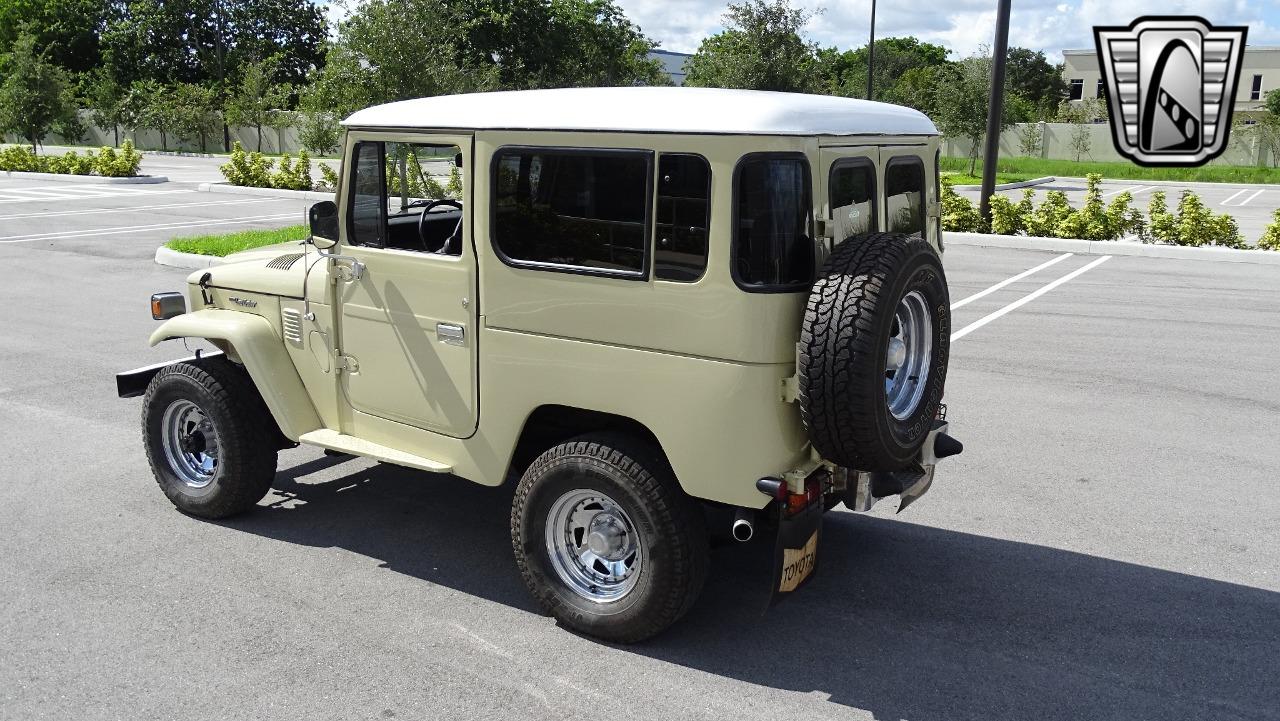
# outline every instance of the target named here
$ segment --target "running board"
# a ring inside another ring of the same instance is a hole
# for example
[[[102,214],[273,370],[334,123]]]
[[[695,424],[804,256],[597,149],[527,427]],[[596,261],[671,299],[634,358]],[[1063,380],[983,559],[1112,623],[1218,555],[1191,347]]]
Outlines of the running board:
[[[401,451],[329,429],[321,429],[302,434],[299,438],[299,442],[320,447],[329,450],[368,458],[435,473],[450,473],[454,470],[452,466],[430,459]]]

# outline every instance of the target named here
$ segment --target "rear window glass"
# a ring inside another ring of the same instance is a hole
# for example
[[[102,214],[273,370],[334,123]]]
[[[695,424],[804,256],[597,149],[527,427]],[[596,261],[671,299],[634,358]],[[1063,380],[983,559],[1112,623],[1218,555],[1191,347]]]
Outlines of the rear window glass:
[[[662,154],[659,160],[656,215],[655,277],[662,280],[683,281],[696,281],[703,275],[706,265],[708,232],[710,217],[711,170],[706,160],[698,155],[674,154]]]
[[[890,231],[923,237],[925,225],[925,211],[924,200],[925,180],[924,163],[917,157],[896,157],[887,163],[885,174],[886,214]]]
[[[800,289],[811,284],[814,271],[814,246],[809,233],[811,201],[808,162],[801,156],[758,155],[745,158],[738,165],[735,182],[734,278],[744,289],[758,291]]]
[[[505,261],[517,265],[539,265],[554,268],[570,268],[605,274],[643,275],[646,267],[646,247],[651,154],[643,151],[523,149],[501,149],[496,156],[493,201],[493,244]]]
[[[875,168],[869,159],[838,160],[832,167],[829,180],[830,194],[829,200],[835,225],[835,239],[840,241],[856,235],[874,231],[876,227],[875,216]]]

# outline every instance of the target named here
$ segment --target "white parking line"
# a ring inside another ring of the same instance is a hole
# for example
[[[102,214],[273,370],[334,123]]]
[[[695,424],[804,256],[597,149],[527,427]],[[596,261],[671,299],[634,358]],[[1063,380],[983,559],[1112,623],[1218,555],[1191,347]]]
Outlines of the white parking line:
[[[951,304],[950,308],[953,310],[986,296],[1054,264],[1073,256],[1072,252],[1054,257],[1048,261],[998,283],[984,290]]]
[[[1021,307],[1061,285],[1077,277],[1110,259],[1113,256],[1103,256],[1086,265],[1059,278],[1023,297],[954,332],[950,337],[953,342],[964,337],[973,331]]]
[[[253,199],[188,203],[159,204],[147,206],[132,206],[120,208],[99,208],[79,210],[53,211],[7,215],[0,215],[0,220],[9,220],[42,217],[60,217],[72,215],[99,214],[185,208],[226,205],[233,205],[268,202],[289,202],[288,198],[255,198]]]
[[[1229,205],[1231,201],[1246,192],[1248,192],[1248,189],[1241,189],[1234,194],[1220,202],[1220,206],[1225,206]]]
[[[1153,189],[1156,186],[1133,186],[1103,193],[1102,192],[1102,197],[1107,197],[1120,194],[1127,191],[1134,195]]]
[[[57,189],[57,195],[16,195],[20,193],[31,193],[33,189],[24,189],[8,188],[0,183],[0,203],[26,203],[86,199],[84,198],[133,197],[144,195],[181,194],[199,192],[194,189],[164,190],[131,190],[124,192],[114,190],[110,191],[105,191],[98,189],[76,192],[72,194],[62,194],[75,188],[93,187],[95,186],[69,186]],[[41,192],[51,192],[41,188]]]
[[[1236,207],[1244,206],[1248,204],[1257,198],[1265,192],[1265,190],[1258,190],[1252,195],[1238,203]]]
[[[0,237],[0,243],[10,243],[77,238],[87,236],[98,236],[131,233],[142,231],[178,229],[196,227],[251,223],[292,218],[301,219],[298,213],[281,214],[252,217],[230,220],[216,220],[193,222],[143,225],[118,228],[95,229],[58,232],[7,237]]]

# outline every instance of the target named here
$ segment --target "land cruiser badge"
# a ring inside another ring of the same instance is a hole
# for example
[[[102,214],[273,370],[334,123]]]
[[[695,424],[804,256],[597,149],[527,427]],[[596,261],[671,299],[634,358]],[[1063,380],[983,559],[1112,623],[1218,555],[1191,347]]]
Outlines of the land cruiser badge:
[[[1144,166],[1199,166],[1216,157],[1225,150],[1247,34],[1247,27],[1214,27],[1200,17],[1141,17],[1128,27],[1094,27],[1100,69],[1103,75],[1114,144],[1119,153]]]

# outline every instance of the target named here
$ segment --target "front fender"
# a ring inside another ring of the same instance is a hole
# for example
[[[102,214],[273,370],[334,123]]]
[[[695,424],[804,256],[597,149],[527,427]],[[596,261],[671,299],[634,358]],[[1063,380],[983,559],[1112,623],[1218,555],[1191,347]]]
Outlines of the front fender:
[[[243,364],[284,435],[295,442],[304,433],[321,428],[321,421],[299,376],[281,340],[276,334],[269,321],[261,316],[221,309],[204,309],[177,316],[163,323],[154,331],[149,340],[151,347],[165,340],[180,338],[199,338],[225,342],[229,356]]]

